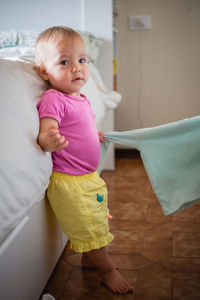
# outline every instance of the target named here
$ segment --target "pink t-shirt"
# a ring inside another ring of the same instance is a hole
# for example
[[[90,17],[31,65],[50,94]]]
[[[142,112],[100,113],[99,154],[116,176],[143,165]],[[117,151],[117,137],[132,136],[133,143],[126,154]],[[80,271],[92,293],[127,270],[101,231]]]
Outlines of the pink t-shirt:
[[[64,135],[69,142],[68,146],[63,149],[52,153],[53,163],[53,171],[75,175],[81,175],[94,172],[98,167],[100,160],[100,145],[98,133],[96,126],[95,117],[89,100],[83,95],[79,98],[65,94],[59,91],[53,89],[49,89],[44,93],[37,106],[40,119],[46,117],[50,117],[58,121],[60,134]]]

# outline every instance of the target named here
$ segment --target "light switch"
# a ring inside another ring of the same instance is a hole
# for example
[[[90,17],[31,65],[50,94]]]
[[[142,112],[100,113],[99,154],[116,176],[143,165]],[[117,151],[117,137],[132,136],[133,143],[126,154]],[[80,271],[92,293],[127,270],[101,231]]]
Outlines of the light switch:
[[[129,29],[132,30],[144,30],[151,29],[151,16],[147,15],[141,15],[137,16],[129,16]]]

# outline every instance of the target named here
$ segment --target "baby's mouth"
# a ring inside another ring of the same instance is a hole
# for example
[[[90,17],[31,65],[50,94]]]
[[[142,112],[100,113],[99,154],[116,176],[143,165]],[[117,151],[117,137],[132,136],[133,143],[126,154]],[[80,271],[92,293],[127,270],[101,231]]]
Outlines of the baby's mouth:
[[[81,81],[83,79],[80,77],[78,77],[72,80],[73,82],[76,81]]]

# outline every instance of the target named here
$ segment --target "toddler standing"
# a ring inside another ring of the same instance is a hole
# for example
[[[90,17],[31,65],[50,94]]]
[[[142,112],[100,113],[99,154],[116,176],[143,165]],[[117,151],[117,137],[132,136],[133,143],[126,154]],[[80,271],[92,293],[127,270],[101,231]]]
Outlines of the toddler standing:
[[[53,166],[53,171],[47,193],[48,199],[59,223],[69,239],[71,248],[77,252],[82,252],[82,266],[94,266],[99,270],[103,283],[113,292],[120,294],[129,292],[133,289],[121,275],[107,253],[105,246],[111,242],[113,238],[108,226],[107,190],[106,185],[96,171],[100,160],[100,141],[103,141],[102,134],[97,132],[95,117],[88,99],[80,91],[88,79],[89,74],[87,57],[84,43],[80,35],[68,27],[57,26],[48,29],[41,33],[37,40],[36,47],[36,58],[37,66],[40,76],[50,84],[50,88],[42,96],[37,106],[40,120],[40,129],[38,137],[38,143],[44,151],[52,152]]]

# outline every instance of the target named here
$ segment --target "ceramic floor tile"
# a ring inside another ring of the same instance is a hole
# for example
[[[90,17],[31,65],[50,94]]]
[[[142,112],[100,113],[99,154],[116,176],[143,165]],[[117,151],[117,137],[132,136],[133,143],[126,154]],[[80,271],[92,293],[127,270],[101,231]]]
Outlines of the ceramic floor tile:
[[[127,190],[132,193],[134,193],[132,192],[138,189],[141,189],[141,185],[137,182],[139,181],[134,181],[129,175],[126,179],[125,177],[124,180],[122,180],[118,177],[116,178],[114,182],[115,184],[115,188],[118,192],[119,191],[123,193],[127,191],[125,190]],[[145,180],[146,183],[146,180],[144,179],[139,179],[141,180]]]
[[[147,221],[151,222],[153,224],[164,224],[169,222],[172,221],[172,216],[165,216],[158,201],[158,199],[155,203],[151,204],[148,206],[148,210]]]
[[[168,230],[170,230],[172,232],[200,232],[200,221],[191,221],[193,222],[185,221],[187,222],[181,221],[174,221],[167,223],[163,225],[162,226]]]
[[[108,196],[109,202],[112,201],[116,202],[116,204],[120,203],[121,202],[126,202],[142,204],[149,204],[154,203],[158,201],[155,196],[147,180],[143,179],[138,180],[138,178],[135,182],[123,183],[123,186],[121,182],[117,183],[110,188],[108,187]],[[107,185],[108,185],[108,181],[106,179],[105,181]]]
[[[193,273],[194,272],[200,273],[200,258],[190,258],[170,257],[169,259],[162,261],[159,262],[159,265],[170,271],[177,272]]]
[[[115,220],[131,220],[138,221],[145,220],[147,215],[147,205],[134,203],[127,202],[129,203],[124,202],[122,203],[117,203],[117,205],[114,205],[110,210],[111,213]]]
[[[121,193],[117,191],[112,192],[108,192],[108,204],[110,208],[114,208],[118,207],[119,204],[127,203],[128,204],[142,205],[145,206],[150,204],[155,203],[155,199],[148,195],[144,195],[143,191],[136,190],[133,192],[128,191],[130,190],[126,190],[122,193],[121,191]]]
[[[120,255],[112,254],[111,256],[113,260],[116,263],[120,270],[140,270],[145,268],[148,266],[152,265],[152,262],[144,257],[140,255],[123,255],[125,254]]]
[[[190,233],[177,232],[173,233],[173,252],[174,256],[181,257],[200,257],[200,233]]]
[[[64,290],[63,291],[62,295],[59,300],[74,299],[85,299],[91,299],[91,291],[95,290],[100,288],[100,279],[97,271],[83,271],[79,268],[74,268],[71,275],[70,279],[67,283]]]
[[[114,239],[107,247],[109,253],[118,254],[136,254],[141,253],[143,245],[143,236],[144,236],[143,232],[137,232],[131,231],[133,232],[128,231],[116,230],[115,229],[110,232],[114,235],[115,238]]]
[[[152,228],[153,227],[152,223],[149,222],[144,220],[137,221],[123,220],[115,220],[115,216],[110,222],[110,225],[111,231],[115,229],[121,230],[124,231],[144,231]]]
[[[182,274],[176,273],[175,277],[174,275],[173,286],[173,300],[199,300],[200,298],[200,275],[198,274]]]
[[[192,221],[190,222],[194,221],[198,222],[200,219],[200,203],[197,204],[183,211],[177,213],[173,215],[173,220],[176,221]]]
[[[116,164],[116,173],[119,173],[124,175],[133,174],[133,177],[146,177],[146,173],[143,168],[143,164],[141,164],[141,159],[126,159],[122,158],[124,159],[117,159]]]
[[[145,232],[144,241],[144,248],[142,253],[145,257],[149,258],[154,261],[159,261],[168,258],[173,255],[172,254],[172,233],[168,231],[163,228],[155,228]]]
[[[159,267],[160,266],[153,266],[149,267],[140,271],[138,278],[136,291],[136,295],[134,300],[170,300],[171,298],[172,281],[172,277],[171,272],[169,272]]]

